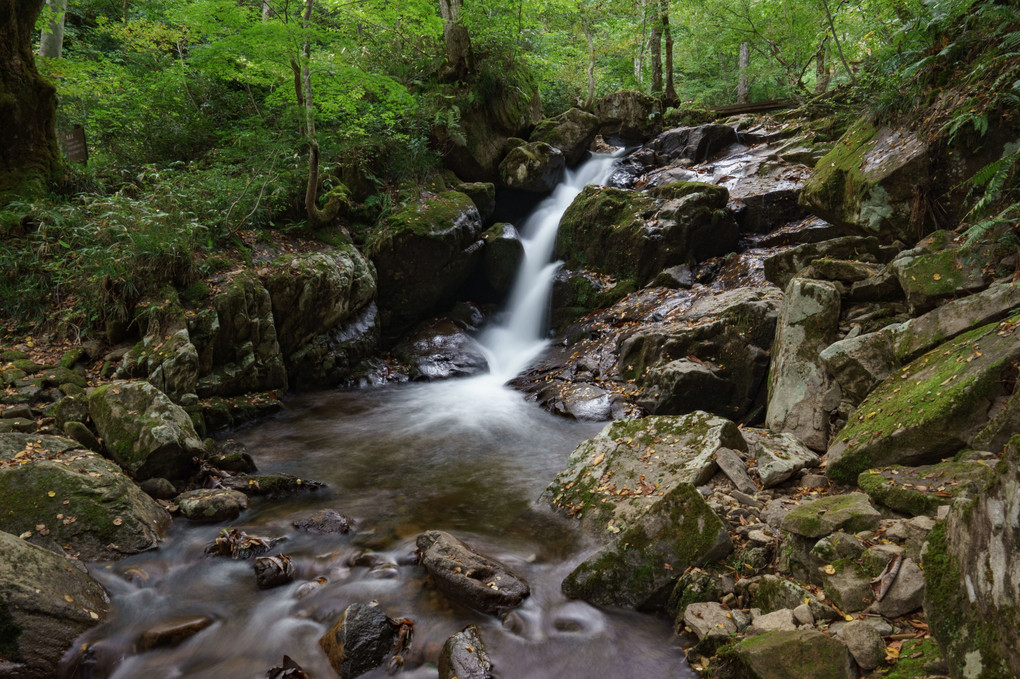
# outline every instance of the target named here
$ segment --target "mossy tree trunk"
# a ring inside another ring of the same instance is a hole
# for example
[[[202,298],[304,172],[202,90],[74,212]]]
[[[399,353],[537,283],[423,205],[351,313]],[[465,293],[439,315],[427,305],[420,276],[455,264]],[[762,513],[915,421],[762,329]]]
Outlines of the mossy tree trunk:
[[[40,75],[36,67],[32,47],[35,22],[44,4],[43,0],[0,0],[0,130],[4,130],[0,137],[0,203],[6,194],[41,192],[48,181],[56,175],[60,168],[61,162],[55,134],[56,95],[54,87]]]
[[[651,64],[651,91],[652,95],[657,96],[661,94],[663,85],[662,78],[661,42],[662,34],[662,29],[661,18],[658,6],[653,4],[651,27],[648,45]]]
[[[674,106],[679,102],[674,83],[673,49],[674,43],[669,22],[669,8],[667,0],[662,0],[661,9],[662,31],[664,39],[665,55],[664,71],[665,85],[663,96],[663,104],[666,106]]]

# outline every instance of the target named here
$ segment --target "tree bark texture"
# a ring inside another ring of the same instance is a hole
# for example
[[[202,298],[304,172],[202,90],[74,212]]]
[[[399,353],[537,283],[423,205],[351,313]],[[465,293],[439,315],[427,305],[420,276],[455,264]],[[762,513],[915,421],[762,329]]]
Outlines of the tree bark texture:
[[[661,42],[661,18],[657,6],[653,5],[654,8],[648,44],[649,50],[649,56],[651,63],[651,93],[654,95],[661,95],[663,86],[662,77]]]
[[[47,0],[46,4],[52,12],[56,14],[56,18],[50,21],[46,29],[41,32],[39,53],[41,57],[52,58],[61,58],[67,2],[67,0]]]
[[[669,22],[668,0],[662,0],[661,8],[662,28],[664,38],[665,52],[665,62],[664,66],[665,74],[665,88],[663,96],[663,103],[667,106],[674,106],[679,102],[676,92],[674,82],[673,49],[674,43]]]
[[[823,39],[815,56],[816,77],[815,94],[822,94],[827,91],[830,81],[831,76],[826,59],[827,47],[827,39]]]
[[[737,104],[745,104],[749,102],[749,76],[748,78],[750,55],[750,45],[749,41],[741,41],[739,52],[738,71]]]
[[[444,38],[447,62],[443,75],[444,79],[457,80],[462,79],[473,72],[473,55],[469,35],[466,28],[459,21],[460,12],[462,7],[462,0],[439,0],[440,10],[444,25]]]
[[[41,190],[59,171],[61,164],[60,154],[55,135],[55,119],[56,103],[55,88],[38,73],[32,48],[35,23],[43,5],[43,0],[0,0],[0,131],[0,196],[19,191]]]
[[[325,209],[320,209],[317,204],[319,183],[320,151],[315,134],[314,109],[314,98],[312,86],[310,65],[311,51],[310,41],[306,34],[302,47],[302,91],[298,93],[298,102],[304,106],[306,127],[305,131],[309,144],[309,171],[305,199],[307,216],[310,228],[317,229],[333,221],[339,213],[340,203],[334,196],[329,196]],[[310,27],[311,14],[314,0],[305,0],[302,28],[307,32]]]
[[[591,26],[587,18],[582,13],[581,18],[581,22],[587,43],[589,55],[587,70],[587,80],[588,86],[587,95],[582,108],[587,111],[591,111],[594,105],[595,89],[595,80],[594,75],[596,63],[596,54]]]

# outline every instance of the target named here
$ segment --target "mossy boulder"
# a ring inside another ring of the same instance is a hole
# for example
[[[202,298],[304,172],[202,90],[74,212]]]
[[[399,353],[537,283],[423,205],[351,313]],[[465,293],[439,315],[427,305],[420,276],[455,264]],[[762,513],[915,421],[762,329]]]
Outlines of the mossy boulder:
[[[564,176],[566,163],[563,153],[558,149],[543,142],[530,142],[511,150],[501,162],[499,168],[501,181],[507,188],[539,194],[546,194],[552,191],[560,182]]]
[[[924,558],[925,586],[924,609],[932,631],[947,659],[953,679],[1003,679],[1020,676],[1020,647],[1017,643],[1017,631],[1020,627],[1020,574],[1015,557],[1020,546],[1020,437],[1015,435],[1007,446],[992,483],[982,494],[970,501],[954,505],[947,520],[936,525],[930,534]]]
[[[660,502],[665,495],[681,483],[704,484],[719,470],[713,456],[721,448],[746,450],[747,446],[738,428],[732,421],[700,410],[680,417],[652,416],[635,420],[618,420],[607,425],[597,436],[580,444],[571,454],[566,467],[544,491],[543,497],[559,510],[580,520],[586,529],[605,540],[626,530],[643,514]]]
[[[819,161],[801,193],[800,203],[810,212],[842,228],[851,234],[876,237],[886,244],[900,240],[912,244],[920,238],[914,213],[919,187],[929,179],[930,161],[926,144],[909,130],[884,127],[876,129],[867,119],[862,119],[849,128],[832,150]]]
[[[697,410],[703,410],[738,420],[765,406],[765,391],[762,387],[765,381],[781,298],[777,291],[766,288],[739,288],[714,295],[700,297],[681,315],[633,332],[620,344],[619,373],[642,390],[636,397],[636,402],[651,414],[678,415]]]
[[[50,679],[59,675],[61,657],[81,634],[106,618],[109,610],[109,601],[104,589],[81,568],[62,556],[28,543],[6,532],[0,532],[0,616],[0,671],[14,679]]]
[[[161,477],[173,480],[188,478],[196,469],[195,458],[204,458],[205,451],[188,414],[165,395],[150,384],[142,382],[115,381],[95,389],[89,396],[89,412],[109,454],[126,472],[139,481],[152,477]]]
[[[839,640],[814,630],[771,631],[739,642],[729,652],[739,666],[738,675],[750,679],[818,679],[822,677],[829,679],[857,679],[857,667],[847,647]]]
[[[721,124],[708,124],[692,127],[679,127],[667,130],[660,134],[647,144],[648,148],[672,161],[687,160],[699,163],[708,160],[738,141],[737,131],[733,126]]]
[[[603,548],[577,566],[563,581],[562,590],[568,597],[579,598],[598,605],[610,605],[640,609],[652,609],[664,605],[677,574],[692,566],[699,566],[722,559],[734,548],[726,527],[692,484],[680,482],[640,515],[633,518],[613,543]]]
[[[815,620],[833,620],[838,614],[834,610],[822,602],[809,590],[796,582],[774,575],[769,574],[762,576],[747,587],[750,595],[751,607],[760,609],[765,614],[785,609],[794,609],[803,604],[808,605]]]
[[[1017,327],[1020,323],[1020,315],[1005,321],[986,325],[963,334],[915,360],[888,378],[864,400],[843,430],[837,434],[828,452],[827,476],[842,483],[855,484],[861,472],[876,467],[895,464],[915,465],[936,462],[968,445],[1008,403],[1009,378],[1020,355]],[[987,441],[988,446],[1003,445],[1001,432]]]
[[[498,294],[505,295],[510,291],[516,273],[524,256],[524,249],[518,231],[511,223],[497,223],[485,231],[482,236],[485,243],[485,247],[483,255],[483,271],[486,281]]]
[[[984,246],[962,246],[952,243],[953,234],[946,232],[938,232],[921,242],[932,244],[931,251],[923,251],[912,254],[905,253],[890,265],[904,292],[912,312],[916,315],[932,309],[943,299],[970,294],[988,287],[992,276],[985,270],[992,257],[991,248]]]
[[[376,295],[376,274],[373,264],[351,245],[326,252],[282,256],[262,279],[270,296],[278,343],[288,372],[291,387],[333,386],[344,377],[341,371],[327,369],[337,362],[338,354],[343,364],[351,368],[372,349],[371,343],[361,352],[340,352],[318,351],[318,345],[334,343],[335,338],[358,334],[358,323]]]
[[[251,392],[287,388],[287,374],[277,337],[270,296],[263,284],[254,274],[243,272],[230,281],[212,301],[212,309],[188,318],[189,339],[195,346],[199,359],[199,379],[196,393],[203,398],[218,396],[229,397]]]
[[[495,211],[496,204],[495,191],[495,185],[491,182],[457,182],[450,187],[456,191],[463,193],[469,196],[478,210],[483,223],[488,223]]]
[[[589,185],[577,196],[562,218],[556,244],[557,255],[567,260],[568,266],[587,268],[622,279],[633,278],[640,284],[647,283],[665,268],[679,264],[696,262],[731,251],[736,247],[738,232],[736,224],[725,210],[728,194],[724,187],[692,182],[677,182],[654,189],[647,193]]]
[[[594,140],[599,128],[599,119],[594,115],[577,108],[572,108],[557,116],[540,121],[529,137],[530,142],[543,142],[554,147],[563,153],[567,166],[575,165],[585,158],[589,147]]]
[[[804,243],[764,258],[764,271],[766,279],[781,289],[785,289],[791,280],[801,271],[817,260],[824,259],[889,261],[897,251],[883,247],[877,238],[856,236],[845,236],[815,243]]]
[[[637,282],[632,278],[618,279],[592,270],[582,269],[560,269],[554,277],[551,302],[550,321],[552,326],[557,332],[563,329],[570,323],[594,311],[612,306],[637,289]]]
[[[860,493],[852,493],[844,495],[828,496],[799,506],[786,515],[782,522],[782,529],[800,536],[813,539],[823,537],[840,530],[855,532],[877,529],[881,517],[871,504],[867,495]]]
[[[114,559],[154,548],[169,525],[170,515],[131,481],[116,465],[94,453],[79,448],[75,442],[56,437],[3,434],[0,455],[0,530],[17,535],[29,533],[29,541],[56,552],[67,550],[83,560]]]
[[[471,199],[463,193],[447,191],[410,204],[384,220],[367,248],[378,271],[378,300],[384,337],[395,338],[442,305],[452,302],[455,293],[468,277],[482,253],[482,223],[477,209]]]
[[[607,95],[596,102],[594,112],[599,122],[599,132],[609,140],[626,144],[642,143],[658,134],[662,127],[661,108],[657,99],[651,96],[631,90],[624,90]]]
[[[840,387],[827,372],[818,354],[835,340],[840,314],[840,294],[834,283],[797,277],[787,286],[780,311],[769,376],[766,422],[770,430],[779,433],[791,433],[811,449],[824,450],[828,443],[830,414],[838,407],[841,396]]]
[[[933,514],[940,505],[951,504],[958,497],[974,497],[985,489],[994,476],[994,471],[987,463],[975,461],[952,461],[916,467],[906,467],[898,465],[869,470],[858,475],[857,485],[875,502],[901,513],[913,516]]]
[[[227,488],[204,488],[183,492],[175,498],[175,503],[179,505],[182,514],[190,521],[202,523],[208,523],[230,521],[237,518],[241,512],[248,508],[248,497],[240,491]]]

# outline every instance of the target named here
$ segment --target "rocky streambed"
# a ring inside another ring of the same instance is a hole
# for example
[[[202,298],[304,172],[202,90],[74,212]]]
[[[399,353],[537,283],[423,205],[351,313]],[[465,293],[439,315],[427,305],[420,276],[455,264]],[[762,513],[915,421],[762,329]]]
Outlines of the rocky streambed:
[[[543,125],[500,166],[505,187],[541,194],[597,130],[648,142],[622,159],[608,186],[585,187],[565,211],[554,249],[564,263],[552,285],[552,348],[507,388],[484,372],[484,355],[470,337],[523,250],[514,226],[493,224],[493,186],[453,181],[392,217],[359,247],[276,257],[257,270],[222,273],[203,312],[171,296],[146,307],[143,341],[104,357],[121,379],[97,387],[81,377],[89,348],[45,365],[22,353],[5,353],[0,469],[3,593],[0,603],[0,670],[13,677],[78,676],[345,676],[401,670],[417,676],[683,676],[689,671],[745,677],[1009,677],[1018,674],[1016,552],[1020,293],[1012,281],[1017,253],[994,242],[970,243],[919,218],[915,188],[948,164],[959,175],[975,164],[960,149],[930,148],[903,129],[875,129],[864,119],[844,131],[835,119],[774,121],[748,118],[659,132],[641,97],[616,96],[590,118],[577,115]],[[281,408],[279,388],[344,381],[381,387],[292,398],[283,413],[224,442],[200,435]]]

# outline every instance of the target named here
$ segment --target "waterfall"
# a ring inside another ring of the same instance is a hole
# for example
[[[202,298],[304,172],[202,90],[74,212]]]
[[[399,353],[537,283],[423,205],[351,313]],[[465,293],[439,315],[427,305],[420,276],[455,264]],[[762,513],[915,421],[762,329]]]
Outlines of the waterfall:
[[[496,324],[484,331],[477,340],[488,362],[491,375],[503,382],[516,376],[537,358],[549,344],[545,336],[546,314],[553,281],[561,263],[551,261],[560,220],[576,196],[589,184],[604,184],[609,178],[622,151],[612,154],[597,154],[573,171],[568,170],[564,180],[553,193],[542,201],[526,220],[521,230],[524,258],[514,282],[507,308]]]

